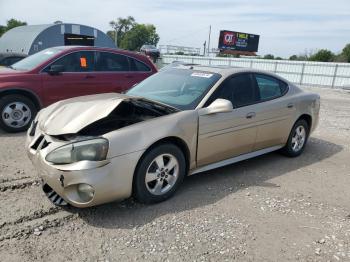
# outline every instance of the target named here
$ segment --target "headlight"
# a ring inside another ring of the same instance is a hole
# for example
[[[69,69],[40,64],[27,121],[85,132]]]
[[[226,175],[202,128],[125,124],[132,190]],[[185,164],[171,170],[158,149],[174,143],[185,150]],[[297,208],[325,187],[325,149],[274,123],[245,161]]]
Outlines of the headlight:
[[[46,157],[46,161],[50,162],[54,164],[68,164],[84,160],[93,161],[100,161],[105,160],[107,155],[108,149],[108,141],[102,137],[97,139],[87,140],[73,143],[60,147],[56,149],[49,153]]]

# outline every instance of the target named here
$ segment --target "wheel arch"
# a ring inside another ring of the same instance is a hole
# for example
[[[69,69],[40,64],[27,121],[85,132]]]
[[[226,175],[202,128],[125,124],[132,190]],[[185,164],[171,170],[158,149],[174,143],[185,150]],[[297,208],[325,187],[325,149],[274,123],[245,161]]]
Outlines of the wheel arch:
[[[296,122],[300,120],[305,120],[307,123],[309,128],[309,132],[311,131],[312,127],[312,116],[309,114],[303,114],[294,122]]]
[[[178,146],[183,153],[185,158],[186,164],[186,170],[188,170],[190,165],[190,151],[185,141],[182,139],[178,137],[174,136],[168,136],[170,137],[165,137],[155,142],[148,147],[140,159],[145,155],[152,149],[161,144],[170,143],[175,145]]]
[[[38,111],[42,108],[42,103],[38,95],[32,91],[27,89],[19,88],[12,88],[10,89],[1,90],[0,93],[0,99],[5,96],[10,95],[21,95],[26,97],[30,99],[34,104]]]
[[[190,151],[185,141],[182,139],[178,137],[174,136],[168,136],[170,137],[165,137],[155,142],[148,147],[142,155],[138,161],[135,169],[134,170],[132,185],[133,183],[133,189],[134,191],[134,187],[135,179],[134,178],[142,159],[145,157],[148,152],[159,145],[169,143],[173,144],[179,147],[180,149],[183,153],[185,158],[186,164],[186,172],[188,172],[190,165]]]

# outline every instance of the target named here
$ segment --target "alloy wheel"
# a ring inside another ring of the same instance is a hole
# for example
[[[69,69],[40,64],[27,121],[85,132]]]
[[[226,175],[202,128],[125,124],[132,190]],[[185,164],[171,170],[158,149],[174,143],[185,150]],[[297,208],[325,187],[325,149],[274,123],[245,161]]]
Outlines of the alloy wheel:
[[[154,159],[151,163],[147,169],[145,179],[146,187],[151,194],[156,195],[162,195],[168,192],[175,184],[179,176],[179,163],[175,156],[168,154],[161,154]]]
[[[304,127],[305,126],[299,125],[301,126],[296,127],[293,135],[291,143],[292,145],[292,149],[295,153],[296,152],[300,151],[303,147],[305,143],[306,139],[306,131]]]

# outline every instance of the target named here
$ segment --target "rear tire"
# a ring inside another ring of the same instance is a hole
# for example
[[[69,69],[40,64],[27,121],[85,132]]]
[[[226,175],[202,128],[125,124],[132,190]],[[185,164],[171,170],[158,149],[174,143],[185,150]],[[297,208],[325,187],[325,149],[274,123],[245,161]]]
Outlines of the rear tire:
[[[7,132],[13,133],[20,132],[24,131],[28,129],[32,121],[35,117],[37,113],[37,109],[34,104],[32,100],[24,96],[20,95],[6,95],[0,99],[0,127]]]
[[[162,144],[153,148],[142,157],[135,172],[134,181],[133,195],[139,202],[149,204],[163,201],[171,197],[182,183],[186,173],[186,163],[184,155],[178,147],[172,144],[166,143],[168,144]]]
[[[282,148],[282,153],[287,156],[290,157],[296,157],[300,155],[304,150],[308,139],[309,133],[309,126],[307,122],[303,119],[299,119],[294,125],[290,133],[287,143],[283,149]]]

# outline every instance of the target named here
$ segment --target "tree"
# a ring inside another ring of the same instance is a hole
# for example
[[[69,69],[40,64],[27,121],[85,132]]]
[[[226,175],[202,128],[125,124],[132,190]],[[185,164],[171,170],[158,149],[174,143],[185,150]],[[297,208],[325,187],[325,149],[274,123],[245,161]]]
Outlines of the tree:
[[[0,26],[0,36],[1,36],[5,33],[6,29],[6,27],[1,25]]]
[[[307,54],[305,52],[304,54],[296,55],[292,55],[289,59],[289,60],[300,61],[307,61],[309,59]]]
[[[274,59],[274,55],[270,54],[266,54],[263,58],[264,59]]]
[[[350,62],[350,43],[348,44],[344,47],[342,51],[341,56],[342,57],[346,59],[346,62]]]
[[[293,55],[289,57],[289,60],[296,61],[298,60],[298,56],[297,55]]]
[[[13,18],[9,20],[8,19],[6,26],[4,26],[0,25],[0,36],[1,36],[6,32],[13,28],[20,26],[27,25],[27,23],[25,22],[19,21],[21,20],[17,20]]]
[[[117,42],[116,45],[121,48],[131,50],[139,50],[143,44],[148,44],[156,45],[159,41],[159,37],[157,33],[156,34],[156,29],[154,25],[148,24],[138,24],[132,16],[128,16],[127,18],[119,18],[115,21],[111,21],[110,25],[114,30],[108,31],[107,34],[108,35]]]
[[[309,60],[312,61],[329,62],[334,61],[335,55],[334,53],[329,50],[326,49],[322,49],[320,50],[314,54],[310,56]]]
[[[159,41],[159,37],[157,33],[156,34],[156,29],[154,25],[139,24],[135,24],[130,30],[125,33],[121,40],[120,45],[121,48],[130,50],[134,51],[140,49],[142,45],[147,44],[154,45],[156,46]]]
[[[126,17],[128,18],[118,18],[117,21],[112,21],[109,23],[110,25],[113,29],[113,31],[108,31],[107,34],[113,39],[118,41],[117,42],[116,44],[119,48],[122,38],[124,37],[125,33],[132,29],[135,25],[136,24],[135,19],[131,16]],[[115,34],[117,31],[117,39],[116,39]]]
[[[337,55],[336,55],[334,59],[334,62],[340,62],[345,63],[349,62],[348,58],[342,53]]]

